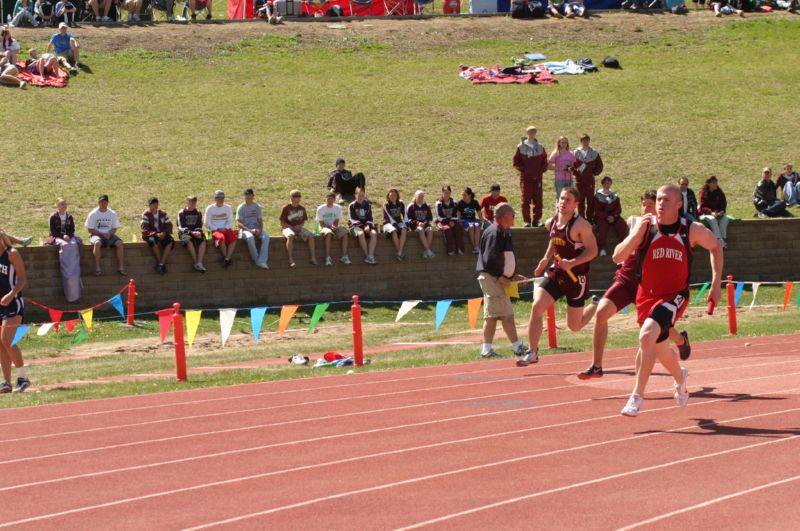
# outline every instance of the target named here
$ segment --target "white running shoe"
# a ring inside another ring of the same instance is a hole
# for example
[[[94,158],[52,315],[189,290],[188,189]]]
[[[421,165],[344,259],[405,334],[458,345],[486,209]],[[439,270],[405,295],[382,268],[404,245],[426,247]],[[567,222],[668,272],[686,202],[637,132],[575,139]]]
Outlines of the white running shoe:
[[[326,256],[325,259],[324,265],[327,266],[331,266],[333,265],[332,260],[333,259],[329,256]]]
[[[632,417],[636,417],[638,414],[642,404],[643,399],[640,395],[632,394],[624,408],[621,410],[621,414],[625,416]]]
[[[679,385],[676,381],[674,384],[675,391],[674,393],[674,397],[678,406],[685,407],[688,403],[689,397],[690,395],[687,386],[688,369],[682,366],[681,371],[682,377],[682,381]]]
[[[533,363],[537,363],[539,359],[538,358],[538,353],[529,351],[529,352],[519,359],[517,360],[516,365],[519,367],[526,367]]]
[[[350,265],[351,263],[351,261],[348,255],[345,255],[340,258],[340,260],[341,262],[346,265]]]
[[[513,351],[514,355],[519,357],[524,356],[530,354],[530,349],[524,344],[520,344],[519,348],[513,349]]]

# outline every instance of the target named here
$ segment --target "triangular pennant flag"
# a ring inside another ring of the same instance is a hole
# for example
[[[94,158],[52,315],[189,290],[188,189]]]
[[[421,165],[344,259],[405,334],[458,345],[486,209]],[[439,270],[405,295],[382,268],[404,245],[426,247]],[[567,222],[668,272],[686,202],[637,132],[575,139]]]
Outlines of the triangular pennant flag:
[[[63,311],[48,308],[48,312],[51,320],[54,324],[56,332],[58,332],[59,324],[61,321],[63,315]]]
[[[699,301],[705,291],[709,288],[711,282],[707,282],[703,284],[694,301],[693,304],[698,304]]]
[[[112,307],[114,307],[117,312],[124,318],[127,316],[125,314],[123,302],[120,294],[118,294],[113,297],[107,301]]]
[[[445,319],[447,313],[452,302],[452,300],[437,301],[435,310],[436,316],[435,328],[437,331],[440,329],[441,325]]]
[[[192,345],[200,322],[202,311],[200,310],[191,310],[185,312],[186,320],[187,334],[187,338],[190,348]]]
[[[90,331],[92,330],[93,314],[93,309],[89,309],[80,311],[80,315],[84,323],[87,330]]]
[[[88,341],[89,336],[84,326],[80,326],[77,331],[73,336],[71,340],[71,345],[76,345]]]
[[[630,305],[626,305],[622,311],[622,313],[626,315],[628,313]]]
[[[422,302],[421,300],[411,300],[402,302],[400,308],[396,317],[395,322],[397,322],[408,313],[416,306]]]
[[[506,295],[512,298],[520,298],[519,287],[518,282],[514,281],[509,284],[508,286],[503,289]]]
[[[166,338],[171,330],[173,318],[174,310],[170,308],[156,311],[156,315],[158,316],[159,322],[160,335],[161,343],[164,343]]]
[[[27,333],[30,328],[30,325],[19,325],[16,331],[13,339],[11,343],[11,347],[12,346],[16,345]]]
[[[282,305],[279,321],[279,332],[281,336],[283,336],[292,318],[298,309],[300,305]]]
[[[251,308],[250,313],[251,327],[254,338],[254,341],[257,345],[259,342],[259,338],[265,313],[266,313],[267,307],[261,307],[257,308]]]
[[[760,282],[756,282],[754,283],[753,284],[753,295],[751,303],[748,309],[752,309],[755,303],[758,290],[760,286]]]
[[[224,347],[230,335],[234,321],[236,313],[236,309],[221,309],[219,318],[221,330],[221,336],[222,344]]]
[[[37,332],[37,336],[43,336],[47,334],[55,325],[55,323],[50,322],[52,323],[46,323],[40,326]]]
[[[478,315],[479,317],[479,311],[483,302],[482,296],[477,298],[470,299],[466,302],[468,303],[468,307],[469,325],[471,329],[475,329],[477,325]]]
[[[329,307],[329,303],[316,304],[307,332],[310,333],[314,329],[318,322]]]
[[[77,319],[72,319],[74,320],[69,320],[65,322],[64,323],[65,327],[67,328],[68,332],[72,333],[76,326],[76,324],[80,321]]]
[[[792,283],[791,281],[786,283],[785,293],[784,298],[783,310],[786,311],[790,300],[793,287],[793,281]]]
[[[737,282],[736,285],[735,295],[734,299],[734,303],[737,307],[738,305],[746,283],[743,282]]]

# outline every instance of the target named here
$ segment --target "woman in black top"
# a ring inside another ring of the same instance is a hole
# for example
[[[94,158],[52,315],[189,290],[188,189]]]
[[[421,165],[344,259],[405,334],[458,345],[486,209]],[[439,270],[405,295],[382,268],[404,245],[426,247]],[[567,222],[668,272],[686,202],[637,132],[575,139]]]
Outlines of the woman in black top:
[[[396,257],[398,261],[402,261],[405,257],[404,250],[408,230],[405,217],[405,206],[399,195],[399,191],[395,188],[390,188],[386,196],[386,202],[383,207],[383,211],[384,221],[382,229],[387,238],[391,238],[396,249]]]
[[[474,193],[471,188],[467,187],[462,194],[462,199],[458,202],[457,207],[461,220],[463,228],[467,232],[469,240],[473,248],[473,254],[478,254],[481,231],[481,209],[479,203],[476,201]]]

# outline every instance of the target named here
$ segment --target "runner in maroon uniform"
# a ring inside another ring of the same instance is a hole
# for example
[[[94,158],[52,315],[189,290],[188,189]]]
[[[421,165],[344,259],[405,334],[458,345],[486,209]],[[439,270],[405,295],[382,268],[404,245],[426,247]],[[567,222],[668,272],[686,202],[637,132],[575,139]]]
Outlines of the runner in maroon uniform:
[[[593,335],[593,357],[592,364],[585,370],[578,374],[578,379],[586,379],[602,377],[603,373],[602,364],[605,346],[608,335],[608,320],[615,314],[635,301],[638,284],[637,272],[638,266],[637,252],[635,250],[619,264],[612,285],[608,288],[599,302],[595,316]],[[678,333],[675,329],[670,328],[670,339],[677,344],[682,360],[688,359],[691,351],[687,332]],[[641,216],[655,215],[656,190],[646,190],[641,198],[642,204]],[[643,218],[636,216],[631,216],[628,220],[628,226],[632,228]]]
[[[680,189],[674,185],[666,185],[658,189],[655,220],[647,216],[618,247],[614,256],[627,258],[635,249],[638,255],[639,283],[636,299],[638,320],[641,327],[639,339],[641,355],[636,364],[636,385],[630,398],[621,413],[627,416],[636,416],[641,408],[645,389],[656,359],[670,372],[675,381],[674,397],[679,406],[686,406],[689,397],[686,381],[688,369],[681,368],[676,354],[667,344],[670,329],[682,314],[687,304],[692,251],[696,244],[708,249],[711,259],[712,278],[709,299],[714,305],[720,301],[723,253],[718,241],[711,232],[699,223],[691,223],[680,216],[681,200]]]
[[[543,330],[542,317],[549,307],[562,296],[566,297],[568,306],[567,315],[567,324],[570,330],[577,331],[583,328],[592,318],[597,307],[594,303],[587,308],[583,308],[589,292],[589,262],[597,256],[597,244],[590,224],[576,212],[578,192],[575,188],[567,187],[561,191],[558,206],[558,214],[549,220],[545,225],[550,234],[550,242],[546,252],[536,269],[534,275],[539,277],[550,264],[551,259],[555,258],[555,262],[547,271],[546,276],[541,285],[535,288],[533,304],[528,329],[532,351],[517,362],[517,366],[525,366],[538,361],[538,343]]]

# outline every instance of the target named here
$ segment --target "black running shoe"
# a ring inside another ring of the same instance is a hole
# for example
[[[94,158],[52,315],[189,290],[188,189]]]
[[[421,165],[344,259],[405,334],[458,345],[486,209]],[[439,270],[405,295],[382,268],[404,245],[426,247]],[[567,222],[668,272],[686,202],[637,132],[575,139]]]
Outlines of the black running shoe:
[[[603,376],[603,370],[601,367],[597,367],[592,364],[590,367],[583,371],[578,374],[578,379],[585,380],[593,378],[599,378]]]
[[[688,337],[688,333],[685,331],[679,333],[684,339],[684,344],[678,346],[679,355],[681,360],[686,360],[690,357],[691,353],[691,348]]]
[[[19,377],[18,379],[17,377],[17,384],[15,388],[16,393],[17,392],[24,392],[31,384],[31,382],[26,378]]]

